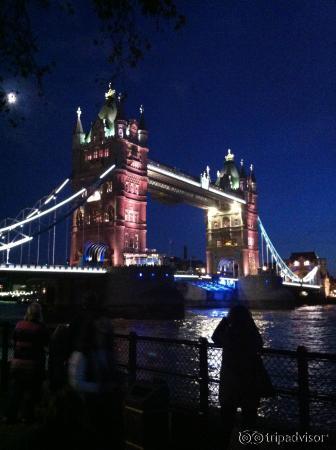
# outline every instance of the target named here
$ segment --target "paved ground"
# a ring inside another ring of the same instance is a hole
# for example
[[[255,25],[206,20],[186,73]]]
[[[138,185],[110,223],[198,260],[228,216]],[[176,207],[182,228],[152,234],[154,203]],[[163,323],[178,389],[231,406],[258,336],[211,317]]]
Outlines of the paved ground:
[[[92,428],[90,424],[83,419],[82,412],[66,405],[61,417],[55,419],[53,411],[49,412],[49,419],[46,423],[46,407],[41,407],[38,412],[38,419],[36,423],[30,425],[19,423],[11,425],[0,423],[0,450],[64,450],[116,450],[121,449],[136,450],[136,447],[120,445],[115,441],[116,433],[113,426],[113,421],[104,431],[98,432]],[[147,435],[152,443],[150,450],[224,450],[221,441],[221,423],[218,415],[211,415],[207,423],[201,416],[178,412],[172,415],[165,422],[168,426],[160,426],[161,419],[158,413],[144,419],[138,414],[128,419],[128,424],[122,440],[136,441],[142,433],[144,420]],[[303,433],[299,436],[296,430],[291,430],[287,427],[272,426],[260,419],[256,430],[252,430],[248,433],[238,427],[234,431],[231,441],[230,450],[240,450],[252,448],[260,450],[268,449],[287,450],[315,449],[336,450],[336,438],[335,434],[322,438],[320,431],[312,431],[308,434]],[[0,396],[0,417],[4,403],[4,398]],[[321,442],[313,444],[306,441],[316,438]]]

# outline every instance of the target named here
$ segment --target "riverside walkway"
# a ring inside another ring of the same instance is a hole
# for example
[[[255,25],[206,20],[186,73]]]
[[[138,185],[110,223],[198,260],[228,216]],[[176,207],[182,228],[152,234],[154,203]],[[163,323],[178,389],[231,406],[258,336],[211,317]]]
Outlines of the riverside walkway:
[[[118,365],[125,374],[129,384],[156,379],[164,381],[168,386],[170,394],[170,410],[175,422],[175,430],[181,427],[181,421],[175,418],[183,417],[183,431],[188,434],[188,426],[191,433],[195,428],[195,424],[200,423],[200,427],[209,430],[218,428],[219,405],[217,400],[221,359],[221,349],[208,342],[204,337],[197,341],[147,337],[131,333],[127,335],[115,334],[115,349]],[[307,352],[304,347],[300,347],[295,351],[280,350],[264,348],[262,354],[263,361],[271,377],[276,393],[274,397],[262,400],[258,413],[260,425],[263,429],[280,430],[288,430],[304,432],[311,431],[329,434],[333,440],[336,432],[336,355],[332,354]],[[8,380],[8,362],[13,354],[10,340],[11,330],[6,323],[0,327],[1,358],[1,388],[4,393]],[[213,430],[212,435],[217,433]]]

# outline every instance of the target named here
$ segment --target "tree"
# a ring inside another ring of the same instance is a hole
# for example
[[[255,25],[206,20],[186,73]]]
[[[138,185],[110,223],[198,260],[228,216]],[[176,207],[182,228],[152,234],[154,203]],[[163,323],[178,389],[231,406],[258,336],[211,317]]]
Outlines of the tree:
[[[185,17],[180,13],[172,0],[89,0],[99,22],[100,26],[94,43],[98,46],[107,40],[110,50],[107,62],[111,65],[111,80],[115,77],[120,70],[136,66],[150,48],[150,40],[145,31],[140,25],[140,21],[147,19],[154,23],[157,30],[162,30],[165,24],[169,24],[175,30],[180,29],[185,23]],[[52,61],[45,65],[39,62],[39,45],[32,25],[31,16],[37,11],[44,14],[50,14],[53,7],[62,8],[66,14],[75,15],[78,2],[69,0],[1,0],[0,13],[0,112],[9,113],[9,106],[7,96],[3,84],[6,77],[25,78],[34,78],[40,94],[43,95],[43,80],[46,74],[53,69]],[[10,119],[14,125],[15,121]]]

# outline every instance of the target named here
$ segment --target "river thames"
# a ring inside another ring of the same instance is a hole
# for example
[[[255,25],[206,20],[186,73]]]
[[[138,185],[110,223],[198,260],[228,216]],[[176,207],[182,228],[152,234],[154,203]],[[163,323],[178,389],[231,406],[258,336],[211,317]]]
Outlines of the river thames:
[[[336,353],[336,305],[327,305],[305,306],[290,310],[256,310],[251,312],[264,340],[264,346],[269,348],[295,350],[298,345],[305,345],[309,351]],[[187,309],[183,320],[136,320],[114,319],[115,332],[125,334],[134,331],[141,336],[167,337],[181,339],[197,340],[200,336],[210,339],[213,332],[222,317],[227,314],[228,309]],[[5,302],[0,302],[0,319],[14,323],[24,315],[26,306]]]

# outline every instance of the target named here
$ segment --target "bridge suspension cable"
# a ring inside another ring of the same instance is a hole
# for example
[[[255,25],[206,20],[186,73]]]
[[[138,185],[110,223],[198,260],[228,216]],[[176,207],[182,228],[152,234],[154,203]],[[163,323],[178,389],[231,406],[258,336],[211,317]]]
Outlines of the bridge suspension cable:
[[[39,264],[41,246],[40,237],[43,233],[48,232],[47,257],[47,263],[50,264],[50,256],[53,264],[55,264],[56,244],[56,225],[68,218],[78,207],[82,206],[99,187],[103,183],[106,176],[115,168],[115,163],[101,173],[97,179],[87,187],[83,187],[76,192],[66,196],[62,201],[56,202],[59,195],[64,196],[62,191],[68,185],[70,178],[65,180],[48,195],[39,200],[33,207],[24,209],[13,219],[8,218],[0,222],[0,252],[7,252],[6,264],[9,264],[9,251],[20,246],[20,264],[22,264],[23,254],[23,246],[28,242],[28,264],[30,264],[31,250],[30,245],[32,240],[37,236],[36,264]],[[68,252],[67,248],[68,242],[68,222],[65,226],[66,251],[65,252],[67,258]],[[49,204],[53,201],[52,205]]]
[[[282,277],[291,281],[300,282],[301,280],[287,265],[283,260],[275,248],[270,239],[261,221],[260,217],[258,217],[258,222],[261,233],[261,239],[262,247],[265,241],[266,249],[266,259],[267,269],[269,264],[269,252],[271,256],[275,263],[279,272]],[[263,249],[262,250],[262,266],[264,266]]]
[[[273,269],[273,261],[275,264],[275,268],[277,273],[282,277],[284,281],[289,281],[295,283],[303,283],[307,284],[309,283],[313,284],[316,280],[319,268],[317,266],[312,269],[308,274],[301,278],[294,273],[287,265],[281,257],[275,248],[270,239],[262,223],[260,217],[258,217],[258,222],[261,234],[261,259],[262,267],[265,267],[264,252],[264,245],[266,252],[266,269],[269,269],[269,255],[270,253],[272,267]]]

